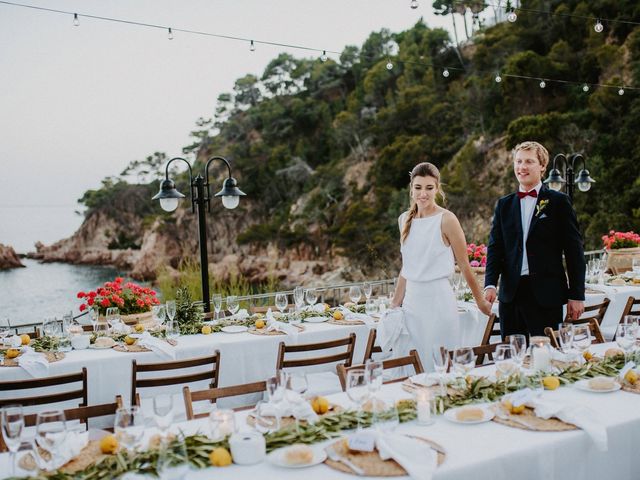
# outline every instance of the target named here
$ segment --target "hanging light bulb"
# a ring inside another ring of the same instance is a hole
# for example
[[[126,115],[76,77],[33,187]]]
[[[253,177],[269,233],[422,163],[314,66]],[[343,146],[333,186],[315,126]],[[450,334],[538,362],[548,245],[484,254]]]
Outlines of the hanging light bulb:
[[[174,36],[173,38],[172,28],[168,28],[168,38],[169,40],[173,40]]]
[[[450,73],[447,68],[445,68],[442,73],[442,76],[446,78],[448,78],[450,74]]]
[[[326,52],[324,49],[323,52],[321,56],[320,55],[320,59],[322,62],[326,62],[328,58],[326,54]]]
[[[250,43],[250,51],[252,52],[256,50],[255,43],[254,45],[254,40],[251,40]]]
[[[513,23],[517,21],[517,15],[515,11],[516,10],[512,8],[507,15],[507,20],[511,23]]]
[[[539,84],[540,88],[543,89],[546,87],[546,83],[542,78]]]
[[[495,82],[498,83],[502,82],[502,76],[501,78],[500,73],[498,73],[495,77]]]
[[[386,65],[387,70],[392,70],[393,68],[393,63],[389,60],[387,64]]]
[[[623,87],[620,87],[619,91],[618,89],[618,95],[622,96],[622,94],[623,96],[625,92]]]
[[[77,27],[80,24],[78,14],[76,13],[74,13],[73,25]]]
[[[410,8],[413,9],[417,9],[419,6],[419,4],[417,0],[411,0],[410,4]]]
[[[589,91],[590,87],[586,84],[584,84],[582,88],[582,89],[585,93]]]
[[[600,19],[597,19],[596,23],[594,26],[594,28],[595,32],[599,33],[603,32],[604,28],[603,24],[601,23]]]

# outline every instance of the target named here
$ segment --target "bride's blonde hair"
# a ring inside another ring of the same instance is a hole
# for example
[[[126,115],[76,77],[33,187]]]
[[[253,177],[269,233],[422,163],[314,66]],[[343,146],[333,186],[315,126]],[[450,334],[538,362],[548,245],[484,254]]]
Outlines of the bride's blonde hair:
[[[440,173],[437,167],[431,163],[427,162],[422,162],[415,166],[410,173],[410,193],[413,185],[413,179],[418,176],[423,177],[433,177],[436,181],[436,188],[442,199],[443,202],[445,198],[445,194],[442,188],[440,180]],[[404,243],[410,231],[412,221],[415,217],[418,211],[417,205],[412,197],[411,201],[411,205],[407,213],[407,216],[402,229],[401,236],[401,242]]]

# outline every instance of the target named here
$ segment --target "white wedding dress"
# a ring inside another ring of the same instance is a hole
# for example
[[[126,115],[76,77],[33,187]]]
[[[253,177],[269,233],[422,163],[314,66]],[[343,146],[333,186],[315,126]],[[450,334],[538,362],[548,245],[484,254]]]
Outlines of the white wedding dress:
[[[413,219],[408,237],[401,246],[402,266],[401,274],[406,280],[406,290],[402,305],[406,327],[409,332],[413,347],[418,351],[422,363],[426,371],[433,371],[432,352],[434,345],[442,345],[450,349],[455,348],[461,336],[455,295],[448,278],[454,273],[454,257],[450,246],[446,245],[442,238],[441,227],[443,212],[429,217]],[[401,232],[407,214],[403,213],[398,219]]]

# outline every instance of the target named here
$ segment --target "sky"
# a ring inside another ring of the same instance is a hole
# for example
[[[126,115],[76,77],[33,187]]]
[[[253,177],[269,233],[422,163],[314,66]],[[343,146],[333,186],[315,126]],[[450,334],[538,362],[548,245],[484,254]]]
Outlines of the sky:
[[[315,54],[259,44],[253,53],[247,43],[174,32],[174,40],[168,40],[168,31],[84,18],[82,13],[180,28],[339,51],[349,44],[361,45],[370,33],[386,27],[395,32],[412,27],[422,16],[429,27],[450,27],[451,19],[433,15],[430,0],[422,0],[418,9],[409,9],[409,0],[102,0],[24,0],[19,3],[79,13],[80,26],[73,27],[73,16],[0,4],[0,223],[0,243],[14,245],[19,252],[30,250],[37,239],[49,243],[72,234],[82,221],[77,201],[87,189],[97,188],[104,177],[119,174],[130,161],[161,151],[170,157],[181,155],[181,148],[191,143],[189,135],[199,117],[211,117],[219,93],[231,91],[235,80],[250,72],[260,77],[267,63],[283,50],[301,57]]]

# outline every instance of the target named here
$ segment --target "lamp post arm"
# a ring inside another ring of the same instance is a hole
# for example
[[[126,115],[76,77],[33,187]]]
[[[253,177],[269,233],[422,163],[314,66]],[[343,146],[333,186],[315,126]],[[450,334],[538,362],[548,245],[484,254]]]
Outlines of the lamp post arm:
[[[187,164],[188,168],[189,176],[189,181],[191,197],[192,209],[192,213],[195,213],[195,208],[196,198],[194,192],[193,180],[192,167],[190,163],[186,159],[182,157],[175,157],[170,159],[166,166],[165,174],[167,181],[169,178],[168,173],[169,171],[169,167],[172,162],[176,160],[180,160]]]
[[[582,154],[577,153],[572,156],[572,166],[575,172],[577,170],[576,165],[577,160],[582,162],[582,169],[586,169],[586,160]]]
[[[567,164],[567,159],[565,155],[561,153],[560,153],[556,155],[555,155],[552,162],[552,169],[556,169],[556,163],[558,160],[562,160],[562,164],[565,170],[566,170]]]
[[[218,156],[212,156],[207,162],[205,168],[205,182],[207,197],[207,208],[210,213],[210,199],[211,195],[210,193],[209,172],[209,168],[211,164],[214,160],[219,160],[225,163],[227,167],[228,171],[228,177],[231,178],[231,168],[230,164],[224,157]]]

